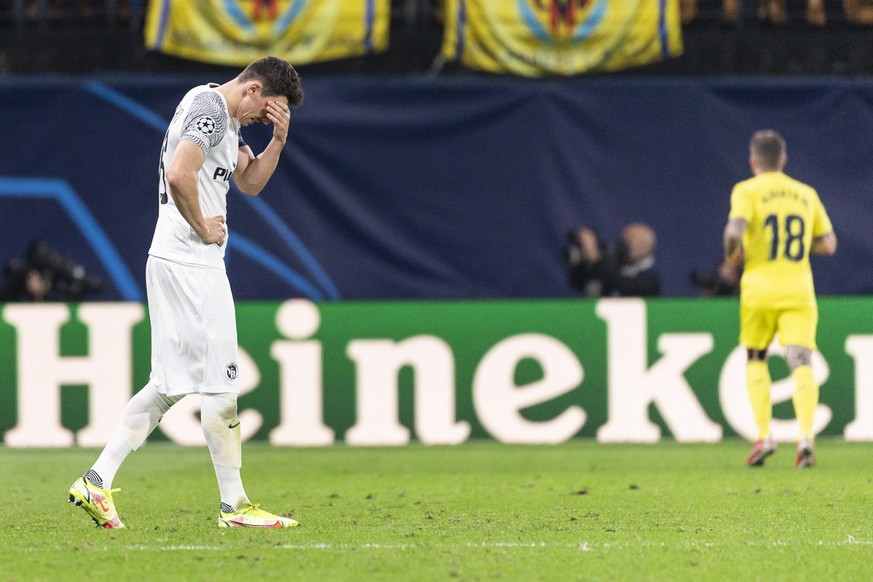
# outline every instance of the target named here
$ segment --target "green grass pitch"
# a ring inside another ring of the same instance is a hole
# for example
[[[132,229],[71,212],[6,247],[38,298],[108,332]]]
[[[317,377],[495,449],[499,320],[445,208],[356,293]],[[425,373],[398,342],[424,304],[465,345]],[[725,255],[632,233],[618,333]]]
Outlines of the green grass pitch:
[[[453,447],[355,448],[342,446],[314,449],[275,448],[262,444],[244,444],[243,476],[249,496],[269,511],[290,514],[302,524],[298,528],[266,531],[217,528],[218,492],[207,450],[151,443],[129,457],[113,484],[123,490],[114,496],[126,530],[96,529],[83,510],[66,503],[68,486],[96,459],[97,450],[20,450],[0,448],[0,483],[3,490],[0,580],[250,580],[264,578],[282,580],[667,580],[873,580],[873,445],[821,439],[817,447],[819,466],[811,470],[793,469],[794,447],[785,443],[761,470],[743,465],[750,444],[736,440],[715,444],[602,445],[586,440],[539,448],[475,442]]]

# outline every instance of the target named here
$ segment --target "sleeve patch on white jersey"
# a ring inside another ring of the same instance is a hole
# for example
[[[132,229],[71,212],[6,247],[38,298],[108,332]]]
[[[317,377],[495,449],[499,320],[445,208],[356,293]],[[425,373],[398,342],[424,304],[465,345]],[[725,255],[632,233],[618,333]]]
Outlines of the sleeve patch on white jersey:
[[[213,91],[205,91],[195,97],[190,107],[184,123],[181,138],[195,142],[201,149],[205,155],[224,138],[227,128],[227,116],[221,96]]]
[[[195,123],[195,127],[198,131],[206,136],[212,135],[215,132],[216,124],[213,118],[208,116],[204,116],[197,119]]]

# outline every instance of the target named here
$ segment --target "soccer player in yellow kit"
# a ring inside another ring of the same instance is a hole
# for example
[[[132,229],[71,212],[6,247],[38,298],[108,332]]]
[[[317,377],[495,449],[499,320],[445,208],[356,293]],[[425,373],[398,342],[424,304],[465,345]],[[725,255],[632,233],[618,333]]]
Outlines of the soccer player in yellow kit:
[[[793,403],[799,429],[795,466],[799,468],[815,466],[813,416],[818,403],[819,389],[810,366],[812,352],[816,349],[817,307],[809,258],[810,254],[834,255],[838,243],[830,221],[815,189],[782,173],[787,160],[785,140],[776,131],[764,130],[754,133],[750,141],[750,164],[753,177],[735,185],[731,195],[731,208],[724,234],[724,248],[727,259],[735,264],[745,261],[740,290],[740,341],[747,349],[747,387],[758,431],[758,439],[747,461],[748,466],[762,466],[766,458],[775,452],[776,444],[770,433],[772,406],[770,397],[771,379],[767,363],[767,350],[776,335],[786,350],[786,360],[795,384]]]

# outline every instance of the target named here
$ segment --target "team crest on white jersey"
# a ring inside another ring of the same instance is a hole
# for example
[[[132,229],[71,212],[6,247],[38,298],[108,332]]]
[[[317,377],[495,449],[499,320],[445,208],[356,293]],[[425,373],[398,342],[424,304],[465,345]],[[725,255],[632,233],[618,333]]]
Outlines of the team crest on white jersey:
[[[238,368],[235,363],[231,363],[226,366],[225,373],[228,380],[232,382],[237,378],[238,374]]]

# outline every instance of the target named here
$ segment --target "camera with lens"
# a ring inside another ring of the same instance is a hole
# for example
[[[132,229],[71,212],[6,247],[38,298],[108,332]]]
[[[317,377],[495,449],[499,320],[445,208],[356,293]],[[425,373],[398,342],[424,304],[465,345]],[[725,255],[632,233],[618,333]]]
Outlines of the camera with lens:
[[[583,257],[582,249],[580,245],[576,231],[572,230],[567,230],[565,237],[565,244],[563,254],[564,260],[571,265],[577,264]]]
[[[690,282],[703,290],[714,289],[718,283],[718,276],[716,272],[710,272],[698,269],[695,269],[691,271],[689,278]]]
[[[42,242],[34,242],[27,249],[26,258],[29,265],[43,273],[52,282],[52,291],[62,300],[82,300],[86,295],[100,293],[103,288],[103,281],[98,277],[87,272],[83,266],[76,263]]]
[[[691,271],[689,277],[691,284],[699,288],[701,295],[708,296],[724,296],[735,295],[738,291],[739,276],[742,270],[736,267],[730,267],[734,271],[726,278],[719,270],[725,267],[721,265],[716,270],[712,271],[697,269]]]

